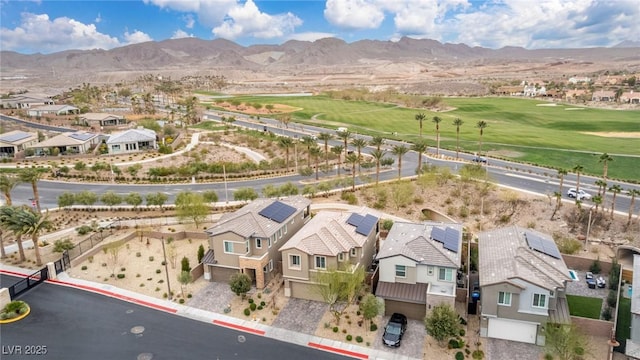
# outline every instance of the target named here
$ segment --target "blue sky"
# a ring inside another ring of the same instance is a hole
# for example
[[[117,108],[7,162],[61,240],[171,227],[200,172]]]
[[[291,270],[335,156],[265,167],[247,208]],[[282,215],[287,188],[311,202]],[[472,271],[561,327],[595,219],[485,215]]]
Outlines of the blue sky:
[[[532,49],[613,46],[625,40],[640,41],[640,0],[302,0],[296,1],[260,0],[137,0],[119,1],[0,0],[0,49],[25,53],[49,53],[71,49],[107,49],[147,41],[160,41],[171,38],[194,37],[205,39],[224,38],[245,46],[256,44],[281,44],[291,39],[311,41],[326,37],[336,37],[348,42],[364,39],[397,40],[404,36],[493,48],[516,46]]]

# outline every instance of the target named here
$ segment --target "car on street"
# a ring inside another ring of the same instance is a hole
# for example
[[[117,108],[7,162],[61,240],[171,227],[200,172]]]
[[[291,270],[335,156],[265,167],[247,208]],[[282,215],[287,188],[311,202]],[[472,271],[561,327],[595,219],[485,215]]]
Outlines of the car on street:
[[[577,191],[575,188],[572,188],[567,191],[567,196],[571,198],[575,198],[578,200],[590,200],[592,196],[581,189]]]
[[[485,157],[479,156],[475,156],[472,160],[473,162],[482,163],[487,163],[487,158]]]
[[[401,343],[402,337],[406,330],[407,324],[407,319],[405,315],[398,313],[393,313],[384,329],[384,331],[382,339],[385,346],[394,347],[399,347]]]

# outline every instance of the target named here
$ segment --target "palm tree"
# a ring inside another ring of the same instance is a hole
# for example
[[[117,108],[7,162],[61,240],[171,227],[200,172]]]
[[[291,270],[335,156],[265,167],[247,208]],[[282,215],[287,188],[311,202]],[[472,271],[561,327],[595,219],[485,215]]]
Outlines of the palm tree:
[[[479,151],[478,155],[481,155],[482,151],[482,141],[483,133],[484,129],[488,127],[488,124],[483,120],[481,120],[477,122],[476,127],[480,130],[479,147]]]
[[[415,143],[411,146],[411,150],[412,150],[418,153],[418,166],[416,170],[417,175],[418,174],[422,173],[422,157],[423,153],[427,150],[427,143],[424,141],[420,139]]]
[[[614,184],[608,189],[613,193],[612,200],[610,215],[612,220],[613,218],[614,213],[616,198],[617,194],[621,192],[622,191],[622,187],[620,185],[616,184]]]
[[[41,267],[42,261],[39,249],[39,235],[43,230],[50,229],[53,225],[52,221],[49,219],[48,212],[43,215],[42,213],[33,211],[28,208],[22,207],[16,214],[17,227],[19,225],[19,234],[24,235],[31,236],[34,247],[36,258],[36,264]]]
[[[563,191],[563,188],[564,176],[568,174],[568,171],[565,169],[559,168],[558,170],[557,168],[557,173],[560,179],[559,186],[559,194],[562,195]],[[557,196],[557,207],[560,208],[562,203],[561,200],[561,195],[559,198]]]
[[[598,186],[598,195],[602,195],[601,193],[603,188],[605,188],[606,191],[607,183],[605,180],[599,179],[595,181],[594,184]]]
[[[317,140],[313,137],[308,135],[303,137],[301,141],[307,148],[307,166],[310,167],[311,165],[311,160],[310,162],[311,155],[310,151],[311,147],[315,145]]]
[[[461,127],[464,123],[464,121],[459,118],[455,118],[453,122],[453,125],[456,126],[456,159],[460,158],[459,157],[459,141],[460,125]]]
[[[555,207],[550,219],[553,220],[554,220],[555,215],[561,205],[561,202],[562,194],[563,193],[555,191],[553,195],[556,199],[556,207]]]
[[[348,141],[351,137],[351,133],[349,130],[345,130],[343,131],[338,131],[337,134],[338,137],[343,140],[343,144],[344,144],[343,150],[345,151],[345,159],[348,154]]]
[[[359,163],[359,159],[357,155],[352,153],[353,154],[348,154],[345,159],[345,162],[351,164],[352,174],[352,191],[355,191],[355,174],[356,176],[355,167],[356,163]]]
[[[393,154],[398,156],[398,179],[401,179],[402,161],[402,156],[406,154],[409,150],[406,146],[402,145],[395,145],[392,150]]]
[[[584,169],[582,165],[577,164],[577,165],[574,166],[572,170],[576,173],[577,177],[576,184],[576,194],[579,193],[580,181],[580,175],[581,173]],[[577,197],[576,198],[577,200]]]
[[[12,205],[11,191],[15,188],[19,182],[19,179],[15,177],[6,175],[0,175],[0,191],[3,195],[5,199],[5,205],[10,206]],[[3,234],[1,227],[0,228],[0,258],[6,258],[6,252],[4,247]]]
[[[329,168],[328,157],[329,153],[328,146],[328,142],[334,137],[329,133],[321,133],[318,135],[318,139],[322,140],[324,143],[324,148],[325,160],[327,171]]]
[[[367,146],[367,142],[365,139],[361,138],[356,138],[351,141],[352,146],[356,147],[357,151],[358,165],[358,171],[359,175],[361,173],[361,169],[360,162],[362,161],[361,152],[362,148]]]
[[[592,201],[595,205],[595,213],[599,212],[598,211],[598,207],[603,203],[603,197],[599,194],[595,196],[593,196]]]
[[[435,115],[432,119],[432,122],[435,123],[436,129],[436,151],[436,155],[439,156],[440,141],[439,130],[439,125],[442,120],[440,117],[436,116]]]
[[[629,226],[630,225],[634,209],[635,201],[635,197],[640,194],[640,190],[633,189],[629,189],[627,193],[631,198],[628,216],[627,226]]]
[[[16,243],[17,243],[20,261],[22,262],[26,261],[26,258],[22,242],[22,235],[17,231],[16,222],[16,217],[17,207],[13,206],[9,206],[5,205],[5,206],[0,207],[0,226],[4,230],[10,231],[14,233],[16,237]]]
[[[288,173],[289,169],[289,155],[290,149],[293,145],[293,141],[291,138],[287,137],[280,137],[278,142],[278,146],[284,149],[285,149],[286,157],[286,170]]]
[[[415,115],[415,120],[419,121],[419,136],[422,137],[423,122],[426,118],[426,115],[423,113],[419,113]]]
[[[377,136],[373,136],[369,143],[371,146],[375,146],[377,151],[381,150],[381,146],[385,143],[385,139],[383,137]]]
[[[27,183],[31,183],[33,193],[33,197],[35,204],[36,210],[41,213],[41,210],[39,198],[39,194],[37,184],[42,174],[39,170],[31,168],[27,168],[29,169],[24,169],[20,171],[19,176],[20,180]]]
[[[599,158],[598,162],[603,163],[603,179],[607,179],[608,171],[608,163],[614,160],[614,158],[607,153],[603,153]]]
[[[379,182],[380,167],[381,159],[385,156],[386,152],[385,150],[375,149],[377,150],[372,151],[371,156],[375,159],[376,163],[376,186]]]
[[[319,167],[319,158],[322,153],[322,151],[318,146],[314,146],[310,148],[309,153],[310,155],[314,157],[315,163],[315,179],[317,180],[319,179],[318,175]]]
[[[341,159],[341,155],[343,150],[343,146],[339,145],[331,148],[331,151],[338,156],[338,162],[337,171],[337,175],[340,176]]]

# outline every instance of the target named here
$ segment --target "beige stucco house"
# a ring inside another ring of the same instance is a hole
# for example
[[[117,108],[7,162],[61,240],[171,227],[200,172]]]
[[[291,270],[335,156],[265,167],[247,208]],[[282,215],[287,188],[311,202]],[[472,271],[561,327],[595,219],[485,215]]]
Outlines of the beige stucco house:
[[[79,131],[77,132],[68,132],[60,134],[38,143],[28,146],[34,150],[36,154],[44,154],[48,155],[59,154],[84,154],[89,152],[100,143],[100,134]]]
[[[385,312],[388,315],[398,311],[410,318],[422,320],[433,306],[443,303],[455,308],[457,272],[461,265],[462,255],[462,225],[454,223],[426,222],[422,223],[400,222],[396,221],[393,225],[385,240],[381,242],[379,251],[376,258],[379,262],[379,280],[375,294],[385,300]]]
[[[379,233],[378,217],[373,215],[366,207],[356,212],[320,211],[298,232],[285,244],[281,248],[283,267],[283,276],[285,284],[285,296],[311,300],[323,301],[316,289],[315,274],[320,271],[332,270],[349,271],[353,272],[360,267],[367,269],[372,262]]]
[[[123,116],[114,114],[104,113],[86,113],[79,116],[79,121],[87,126],[91,126],[97,129],[108,126],[113,126],[124,125],[128,122],[126,120]]]
[[[26,132],[18,130],[15,130],[0,134],[0,159],[5,157],[12,158],[22,152],[27,148],[37,143],[38,139],[37,133]]]
[[[536,231],[515,226],[510,226],[480,233],[478,240],[479,266],[479,279],[481,294],[481,321],[480,326],[481,336],[544,345],[544,326],[548,323],[570,323],[570,317],[565,292],[567,282],[572,280],[562,257],[552,237]]]
[[[279,250],[310,218],[310,200],[300,195],[282,199],[256,199],[235,212],[223,215],[215,225],[205,231],[209,236],[209,249],[203,259],[205,279],[221,282],[228,282],[231,275],[238,272],[242,272],[248,275],[258,289],[263,289],[275,275],[280,272],[281,258]]]
[[[138,152],[148,150],[152,150],[157,148],[156,137],[155,131],[143,128],[139,128],[135,129],[130,129],[125,131],[110,135],[106,142],[109,154],[118,154]]]

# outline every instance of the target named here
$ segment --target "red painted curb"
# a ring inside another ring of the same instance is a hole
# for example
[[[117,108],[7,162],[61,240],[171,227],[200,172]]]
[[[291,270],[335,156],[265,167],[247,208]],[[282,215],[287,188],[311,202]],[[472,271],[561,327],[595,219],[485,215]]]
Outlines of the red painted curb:
[[[264,336],[265,335],[265,331],[239,325],[219,320],[213,320],[213,323],[217,325],[242,331],[252,333],[258,335]]]
[[[56,283],[62,285],[76,288],[93,292],[97,293],[122,300],[129,302],[138,304],[147,307],[171,313],[177,313],[177,309],[171,308],[134,298],[126,296],[109,291],[96,288],[88,286],[71,283],[58,280],[48,280],[49,282]]]
[[[352,357],[362,359],[369,359],[369,356],[366,354],[359,353],[347,350],[345,350],[337,348],[316,343],[310,342],[308,344],[309,348],[310,347],[326,351],[335,353]]]
[[[7,273],[5,274],[20,276],[25,277],[30,275],[31,274],[24,273],[20,273],[12,271],[6,270],[4,270],[0,269],[1,274],[2,273]]]

